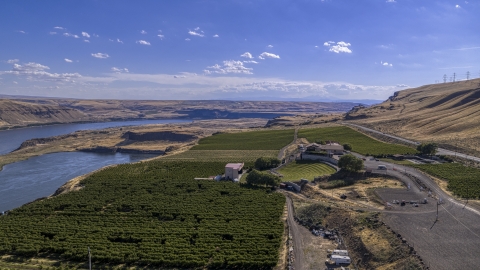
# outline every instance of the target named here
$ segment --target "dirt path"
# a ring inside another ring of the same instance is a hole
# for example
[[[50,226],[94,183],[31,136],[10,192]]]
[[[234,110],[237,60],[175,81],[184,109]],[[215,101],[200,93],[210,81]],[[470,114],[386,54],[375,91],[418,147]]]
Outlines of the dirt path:
[[[295,129],[294,138],[292,142],[281,149],[280,149],[279,153],[277,157],[279,160],[283,160],[281,159],[285,158],[285,152],[291,145],[296,143],[297,139],[298,132],[298,128]]]
[[[304,256],[302,247],[303,247],[302,235],[302,231],[306,231],[309,233],[304,227],[299,225],[294,219],[294,208],[293,203],[290,197],[286,195],[287,204],[288,210],[288,216],[287,221],[290,229],[290,233],[292,236],[293,245],[294,251],[293,250],[294,256],[294,261],[293,263],[294,269],[299,270],[304,269],[302,263]]]

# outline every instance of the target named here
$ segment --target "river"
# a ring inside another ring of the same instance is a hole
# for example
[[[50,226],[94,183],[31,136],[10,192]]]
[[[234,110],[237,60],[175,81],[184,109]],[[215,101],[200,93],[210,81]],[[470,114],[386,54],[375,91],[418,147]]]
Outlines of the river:
[[[131,126],[153,124],[163,124],[174,123],[191,122],[191,120],[144,120],[128,121],[110,122],[92,123],[70,124],[64,124],[40,126],[30,127],[0,131],[0,155],[8,153],[18,148],[24,141],[35,138],[43,138],[67,134],[73,132],[80,130],[92,130],[123,126]]]
[[[75,152],[60,152],[35,157],[11,164],[5,165],[0,173],[0,213],[20,206],[39,198],[51,195],[62,185],[69,180],[108,165],[133,162],[153,157],[156,155],[118,153],[110,154]],[[107,122],[98,123],[64,124],[32,127],[0,131],[0,154],[6,154],[19,147],[23,141],[34,138],[42,138],[66,134],[79,130],[90,130],[121,126],[127,126],[151,124],[161,124],[191,122],[191,120],[141,120],[139,121]]]

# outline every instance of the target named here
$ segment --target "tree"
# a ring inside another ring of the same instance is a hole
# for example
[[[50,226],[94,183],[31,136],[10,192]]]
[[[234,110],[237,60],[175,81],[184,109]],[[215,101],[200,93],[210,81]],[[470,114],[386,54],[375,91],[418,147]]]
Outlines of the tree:
[[[344,150],[351,151],[352,149],[352,148],[351,144],[347,143],[346,143],[343,145],[344,149]]]
[[[359,158],[358,158],[351,154],[346,154],[348,155],[344,155],[339,159],[338,166],[343,170],[345,170],[349,172],[357,172],[363,168],[363,160]]]
[[[423,143],[419,145],[418,144],[417,149],[418,151],[422,153],[420,154],[427,155],[431,155],[429,156],[435,155],[438,147],[439,146],[435,143]]]
[[[279,177],[266,172],[261,172],[257,170],[253,169],[247,176],[246,181],[249,184],[254,185],[258,185],[275,186],[280,182],[280,178]]]
[[[266,157],[261,157],[256,160],[254,165],[256,169],[261,170],[263,170],[277,167],[279,166],[281,162],[280,160],[276,158]]]

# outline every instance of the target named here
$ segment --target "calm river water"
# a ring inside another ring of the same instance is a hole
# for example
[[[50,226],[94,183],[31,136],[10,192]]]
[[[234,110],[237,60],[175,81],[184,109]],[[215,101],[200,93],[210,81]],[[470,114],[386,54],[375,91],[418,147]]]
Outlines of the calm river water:
[[[138,154],[126,154],[122,153],[110,154],[75,152],[60,152],[34,157],[26,160],[4,166],[2,171],[0,171],[0,212],[15,208],[39,198],[48,196],[54,193],[59,187],[72,178],[82,175],[111,164],[129,163],[153,157],[156,155]],[[151,124],[162,124],[171,123],[192,122],[189,120],[145,120],[143,121],[134,121],[76,124],[70,124],[23,128],[19,129],[0,131],[0,154],[5,154],[19,147],[23,141],[34,138],[41,138],[66,134],[79,130],[89,130],[120,126],[127,126]]]

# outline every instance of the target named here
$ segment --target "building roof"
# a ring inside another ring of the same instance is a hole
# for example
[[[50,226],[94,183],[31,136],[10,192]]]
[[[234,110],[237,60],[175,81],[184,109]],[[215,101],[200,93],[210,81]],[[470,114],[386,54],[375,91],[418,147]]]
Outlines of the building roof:
[[[328,144],[326,145],[322,145],[321,144],[320,149],[325,150],[338,150],[343,151],[344,149],[345,148],[341,145],[337,144]]]
[[[331,255],[331,259],[333,260],[334,259],[343,259],[350,260],[350,257],[349,256],[335,255]]]
[[[229,163],[227,164],[226,164],[225,168],[230,168],[235,170],[239,170],[243,168],[244,164],[245,163]]]

